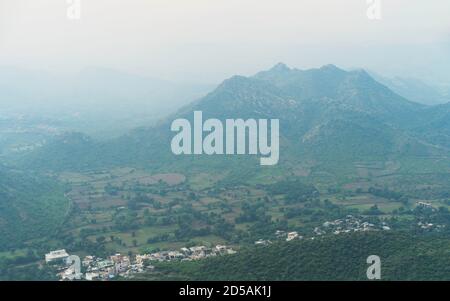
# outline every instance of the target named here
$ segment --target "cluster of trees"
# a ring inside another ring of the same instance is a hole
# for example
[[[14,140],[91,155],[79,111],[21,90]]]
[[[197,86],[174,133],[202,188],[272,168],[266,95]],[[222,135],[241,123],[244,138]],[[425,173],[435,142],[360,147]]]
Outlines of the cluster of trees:
[[[383,188],[383,189],[371,187],[368,190],[369,193],[373,195],[391,200],[407,202],[407,199],[402,193],[391,190],[387,189],[389,188]]]
[[[366,273],[368,266],[366,262],[368,256],[374,254],[380,256],[382,265],[381,275],[383,280],[450,280],[450,258],[447,253],[450,245],[450,238],[446,236],[414,235],[408,232],[367,232],[361,233],[335,235],[311,240],[284,242],[278,242],[262,248],[250,247],[241,249],[237,254],[208,259],[202,261],[164,264],[160,264],[157,268],[160,272],[158,276],[160,280],[168,279],[175,280],[203,280],[210,281],[221,280],[225,281],[252,280],[272,281],[285,280],[367,280]]]
[[[261,221],[265,221],[271,217],[267,215],[267,203],[265,202],[260,201],[254,202],[244,201],[242,205],[241,206],[241,213],[235,220],[236,223],[241,223]]]
[[[0,231],[0,251],[21,247],[26,240],[45,237],[55,234],[64,221],[69,209],[69,202],[64,196],[64,187],[47,178],[43,177],[36,178],[14,171],[4,171],[0,165],[0,218],[1,222]]]
[[[55,281],[59,279],[56,276],[56,271],[52,267],[46,266],[40,266],[37,264],[20,265],[18,266],[14,264],[6,264],[0,262],[0,281]]]
[[[114,215],[113,218],[114,227],[118,230],[121,231],[126,231],[136,229],[140,226],[140,224],[137,218],[137,214],[135,211],[127,210],[122,211],[124,212],[120,212]]]
[[[309,200],[315,199],[319,197],[319,191],[312,185],[306,184],[297,179],[281,181],[271,185],[268,185],[264,188],[272,195],[284,195],[284,199],[286,204],[300,203],[305,202]]]

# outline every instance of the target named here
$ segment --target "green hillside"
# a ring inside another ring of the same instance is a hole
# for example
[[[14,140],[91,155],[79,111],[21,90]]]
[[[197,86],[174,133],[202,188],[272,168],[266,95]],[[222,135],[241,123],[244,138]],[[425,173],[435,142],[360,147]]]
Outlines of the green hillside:
[[[225,166],[230,169],[241,164],[222,164],[223,158],[215,156],[205,164],[203,160],[196,162],[187,156],[174,156],[170,149],[170,141],[174,134],[170,129],[171,122],[176,118],[193,119],[193,111],[202,111],[204,119],[211,118],[225,119],[230,118],[278,118],[280,122],[280,146],[282,153],[280,165],[287,166],[294,161],[341,161],[342,166],[350,166],[354,161],[383,160],[411,157],[449,157],[448,135],[449,127],[444,111],[447,107],[431,109],[423,105],[411,102],[393,92],[373,79],[364,71],[344,71],[331,64],[317,69],[303,70],[291,69],[283,65],[278,65],[273,68],[250,77],[234,76],[226,80],[203,98],[183,108],[154,127],[137,129],[116,139],[101,142],[97,142],[79,134],[71,133],[57,137],[41,148],[18,160],[19,164],[28,168],[52,170],[84,170],[117,166],[129,166],[166,169],[177,166],[181,169],[200,167],[221,170]]]
[[[64,220],[69,210],[69,202],[64,196],[64,192],[63,188],[52,181],[42,177],[37,178],[4,168],[0,167],[0,250],[5,250],[17,247],[22,243],[27,240],[44,237],[55,232]]]
[[[255,280],[367,280],[366,272],[369,265],[366,261],[369,255],[378,255],[381,259],[381,274],[382,280],[450,280],[450,238],[442,236],[416,236],[405,233],[370,232],[372,233],[344,234],[308,240],[275,243],[272,245],[246,248],[236,254],[195,262],[164,264],[158,264],[156,269],[157,273],[152,273],[138,279],[193,280],[244,280],[248,281]]]

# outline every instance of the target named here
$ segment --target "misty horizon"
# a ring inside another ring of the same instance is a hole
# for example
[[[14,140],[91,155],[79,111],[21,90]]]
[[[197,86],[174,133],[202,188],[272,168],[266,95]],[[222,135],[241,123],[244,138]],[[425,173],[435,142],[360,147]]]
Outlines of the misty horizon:
[[[391,77],[412,77],[437,85],[449,85],[450,81],[450,31],[446,12],[450,11],[450,2],[442,0],[434,1],[434,7],[423,2],[399,0],[382,2],[381,20],[368,20],[366,1],[353,0],[342,3],[328,0],[314,1],[297,1],[285,0],[275,3],[268,1],[188,1],[127,1],[126,7],[120,5],[120,1],[81,1],[80,19],[72,20],[67,17],[69,6],[65,1],[53,1],[1,0],[0,6],[0,65],[34,69],[57,74],[73,74],[89,68],[98,66],[147,77],[154,77],[170,81],[215,84],[236,74],[249,76],[278,62],[302,69],[307,69],[331,63],[346,69],[363,68]]]

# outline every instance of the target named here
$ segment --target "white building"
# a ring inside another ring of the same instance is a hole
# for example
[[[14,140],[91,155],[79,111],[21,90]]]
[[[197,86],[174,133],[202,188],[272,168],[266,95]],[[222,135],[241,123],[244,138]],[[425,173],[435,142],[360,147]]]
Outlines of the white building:
[[[215,248],[217,252],[223,252],[227,250],[228,249],[227,246],[223,245],[216,245],[216,246]]]
[[[180,249],[182,253],[187,254],[191,253],[190,252],[190,250],[188,248],[184,247]]]
[[[431,203],[428,203],[419,201],[419,202],[416,203],[418,207],[420,207],[430,209],[434,209],[434,208]]]
[[[299,237],[298,233],[294,231],[295,232],[289,232],[287,236],[286,241],[290,241]]]
[[[50,253],[49,253],[45,255],[45,259],[46,263],[52,262],[54,261],[65,260],[69,255],[64,248],[60,250],[51,251]]]
[[[255,241],[255,245],[264,245],[264,246],[272,243],[271,242],[270,240],[266,240],[260,239],[257,241]]]
[[[91,281],[99,279],[99,274],[97,273],[86,273],[85,275],[85,279],[89,281]]]

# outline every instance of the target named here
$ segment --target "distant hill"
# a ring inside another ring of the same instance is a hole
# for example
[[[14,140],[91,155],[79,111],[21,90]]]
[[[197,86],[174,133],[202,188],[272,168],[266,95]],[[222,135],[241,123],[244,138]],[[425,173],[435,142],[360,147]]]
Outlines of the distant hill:
[[[424,116],[426,116],[426,121],[420,126],[415,130],[418,132],[426,139],[432,143],[437,145],[441,145],[448,148],[450,147],[450,101],[449,103],[440,105],[434,106],[428,109],[424,112]]]
[[[26,240],[41,238],[50,235],[56,231],[64,220],[69,209],[69,202],[64,196],[64,192],[63,188],[52,181],[41,176],[38,178],[0,166],[0,251],[20,246]]]
[[[182,83],[132,74],[112,69],[96,67],[86,68],[77,73],[69,75],[57,75],[42,71],[0,66],[0,114],[20,115],[43,118],[47,118],[55,122],[59,122],[62,128],[83,132],[101,137],[118,136],[136,127],[151,124],[166,115],[174,112],[182,106],[202,96],[215,86],[208,84]]]
[[[371,159],[385,160],[412,156],[429,157],[434,156],[449,157],[449,146],[446,140],[449,128],[445,112],[446,106],[431,108],[405,99],[375,80],[364,70],[346,71],[331,64],[316,69],[304,70],[292,69],[282,64],[278,64],[269,70],[261,72],[252,77],[234,76],[226,80],[210,93],[180,110],[154,127],[137,129],[116,139],[99,143],[87,140],[82,141],[60,137],[25,158],[24,165],[34,168],[67,169],[99,168],[107,166],[128,165],[144,166],[156,168],[188,168],[215,166],[230,168],[248,166],[240,160],[236,166],[232,164],[237,160],[220,156],[208,158],[177,157],[171,154],[170,141],[173,134],[170,130],[172,119],[181,117],[192,119],[194,110],[202,110],[205,118],[280,118],[281,149],[282,153],[280,164],[287,166],[293,161],[312,160],[319,162],[341,162],[340,164]],[[255,163],[253,156],[248,162],[249,166]]]
[[[450,97],[446,93],[435,87],[431,86],[424,82],[418,79],[412,78],[396,77],[392,78],[388,78],[380,75],[370,71],[370,75],[376,80],[389,88],[396,93],[412,101],[423,104],[428,105],[436,105],[445,103],[450,101]]]

